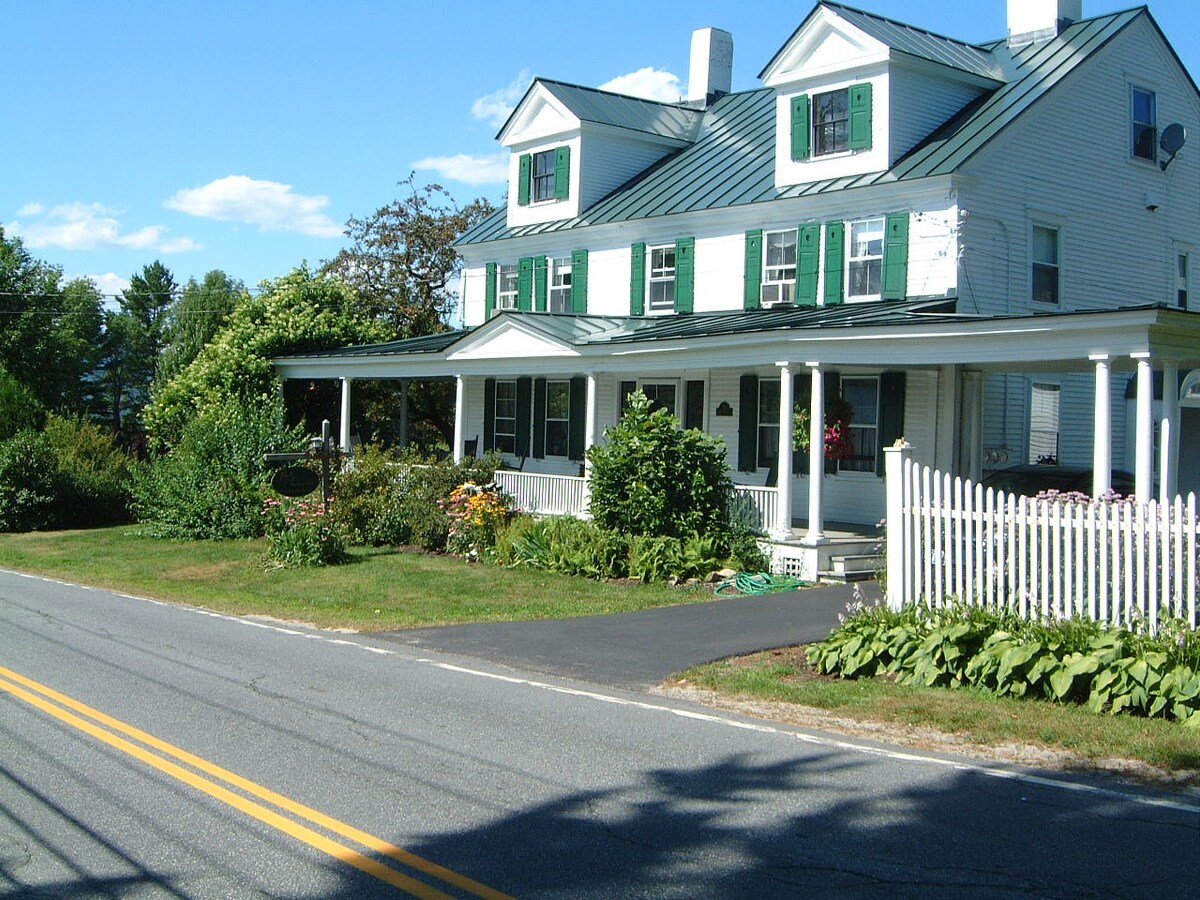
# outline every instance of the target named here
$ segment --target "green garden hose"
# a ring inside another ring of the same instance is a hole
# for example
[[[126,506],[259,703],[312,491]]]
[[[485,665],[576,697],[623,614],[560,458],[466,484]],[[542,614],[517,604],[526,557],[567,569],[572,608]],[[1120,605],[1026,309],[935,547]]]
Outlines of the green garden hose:
[[[772,575],[768,573],[747,573],[741,572],[719,583],[713,591],[718,596],[760,595],[786,591],[808,586],[810,583],[794,577],[781,575]]]

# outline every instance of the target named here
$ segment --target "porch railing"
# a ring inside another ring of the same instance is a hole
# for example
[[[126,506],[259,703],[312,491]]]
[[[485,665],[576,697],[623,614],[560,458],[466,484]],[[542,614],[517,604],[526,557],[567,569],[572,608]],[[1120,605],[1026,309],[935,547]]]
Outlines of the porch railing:
[[[581,477],[499,470],[495,472],[494,481],[503,491],[512,497],[516,506],[523,510],[543,515],[570,515],[582,518],[587,517],[586,479]]]

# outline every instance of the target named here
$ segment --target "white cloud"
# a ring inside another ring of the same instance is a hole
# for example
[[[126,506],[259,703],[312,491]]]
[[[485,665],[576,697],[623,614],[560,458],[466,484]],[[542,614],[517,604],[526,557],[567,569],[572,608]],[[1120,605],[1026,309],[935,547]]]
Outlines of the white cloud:
[[[601,85],[599,89],[661,102],[678,102],[684,93],[678,76],[668,71],[649,67],[644,67],[633,72],[618,76]]]
[[[119,211],[96,204],[73,203],[59,205],[49,209],[37,203],[25,204],[17,214],[27,220],[17,219],[4,227],[21,238],[30,249],[51,247],[69,250],[90,250],[124,248],[174,253],[200,249],[202,245],[187,237],[167,238],[167,227],[153,224],[132,232],[124,232],[118,217]]]
[[[503,125],[528,88],[532,79],[532,73],[524,68],[508,86],[477,98],[472,105],[471,114],[474,119],[486,122],[497,128]]]
[[[446,156],[425,157],[412,163],[412,168],[419,170],[430,170],[436,172],[444,178],[472,185],[494,184],[507,182],[509,153],[498,153],[489,155],[474,156],[465,154]]]
[[[130,287],[130,281],[114,273],[108,273],[83,276],[95,283],[102,293],[107,296],[114,296],[121,293]]]
[[[181,190],[164,202],[166,207],[199,217],[257,225],[261,231],[293,231],[313,237],[329,238],[340,237],[344,228],[321,211],[330,203],[328,196],[307,196],[294,193],[292,185],[253,179],[243,175],[231,175],[213,181],[200,187]]]

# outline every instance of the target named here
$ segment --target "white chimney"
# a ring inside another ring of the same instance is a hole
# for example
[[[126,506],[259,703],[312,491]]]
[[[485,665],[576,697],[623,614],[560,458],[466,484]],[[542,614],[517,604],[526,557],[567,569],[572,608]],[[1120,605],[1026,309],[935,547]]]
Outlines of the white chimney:
[[[1008,20],[1008,44],[1014,48],[1055,37],[1070,24],[1082,19],[1082,0],[1007,0]]]
[[[733,57],[733,36],[724,30],[710,27],[696,30],[692,36],[687,101],[691,104],[703,107],[714,101],[720,95],[729,93],[731,89]]]

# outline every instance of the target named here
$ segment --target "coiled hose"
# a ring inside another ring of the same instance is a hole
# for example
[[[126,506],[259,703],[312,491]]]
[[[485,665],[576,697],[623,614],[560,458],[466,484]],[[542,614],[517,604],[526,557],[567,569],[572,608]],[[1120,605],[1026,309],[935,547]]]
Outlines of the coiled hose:
[[[718,596],[760,595],[792,590],[810,585],[812,583],[790,576],[769,574],[764,572],[758,573],[748,573],[741,572],[717,584],[713,592]]]

